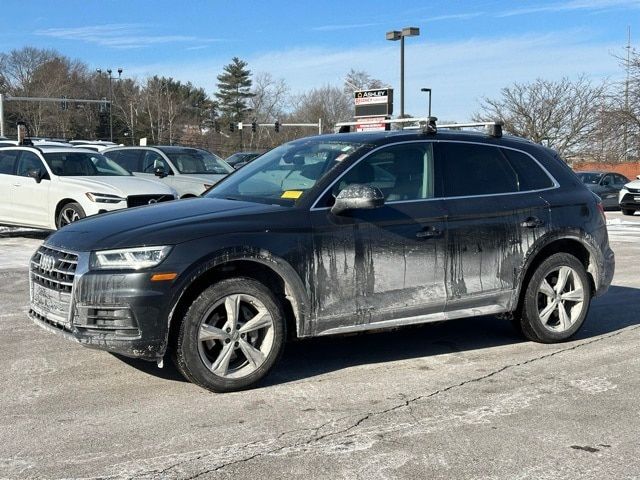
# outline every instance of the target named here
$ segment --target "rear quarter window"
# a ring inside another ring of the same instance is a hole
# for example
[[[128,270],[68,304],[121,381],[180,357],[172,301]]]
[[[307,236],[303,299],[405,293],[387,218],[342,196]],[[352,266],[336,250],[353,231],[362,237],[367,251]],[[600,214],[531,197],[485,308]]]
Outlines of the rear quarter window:
[[[509,161],[517,175],[518,183],[520,191],[538,190],[552,187],[554,184],[551,179],[534,159],[528,155],[522,152],[503,148],[502,151]]]

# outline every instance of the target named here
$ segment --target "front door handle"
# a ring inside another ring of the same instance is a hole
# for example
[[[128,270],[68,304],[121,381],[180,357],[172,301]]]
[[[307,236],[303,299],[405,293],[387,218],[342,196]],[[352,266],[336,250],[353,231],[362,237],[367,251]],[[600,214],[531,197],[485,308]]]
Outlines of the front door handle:
[[[529,217],[520,224],[522,227],[529,228],[536,228],[544,225],[544,221],[540,219],[537,217]]]
[[[442,231],[441,230],[434,227],[429,226],[424,228],[416,233],[416,237],[419,239],[423,239],[440,237],[442,235]]]

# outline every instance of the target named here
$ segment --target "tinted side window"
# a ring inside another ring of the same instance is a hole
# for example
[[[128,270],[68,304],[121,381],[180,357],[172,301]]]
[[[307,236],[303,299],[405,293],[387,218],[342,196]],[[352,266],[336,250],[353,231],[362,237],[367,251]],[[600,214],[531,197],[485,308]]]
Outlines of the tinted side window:
[[[167,174],[171,171],[169,167],[160,154],[152,151],[146,151],[143,158],[141,171],[145,173],[154,173],[156,168],[162,167]]]
[[[629,181],[627,178],[622,175],[615,175],[615,184],[618,186],[623,186],[627,183],[629,183]]]
[[[553,182],[540,166],[529,156],[522,152],[506,149],[501,149],[508,159],[516,173],[518,178],[519,190],[521,191],[538,190],[553,187]]]
[[[431,143],[418,144],[414,143],[408,143],[388,147],[377,151],[361,161],[345,174],[335,185],[332,192],[334,196],[347,186],[353,184],[366,184],[377,187],[383,192],[387,201],[419,200],[433,197],[433,156]]]
[[[437,184],[436,192],[438,196],[452,197],[484,195],[514,192],[519,191],[518,182],[518,176],[498,147],[465,143],[452,143],[444,142],[438,144],[439,153],[436,174],[442,181]]]
[[[42,162],[38,157],[38,156],[31,152],[24,151],[20,156],[17,166],[17,175],[27,177],[30,170],[38,170],[44,174],[46,170]]]
[[[10,151],[0,152],[0,174],[14,174],[14,166],[18,151]]]
[[[127,170],[131,172],[140,172],[139,164],[138,160],[140,156],[140,150],[131,149],[129,150],[122,150],[109,152],[105,152],[104,155],[114,161],[119,165]]]

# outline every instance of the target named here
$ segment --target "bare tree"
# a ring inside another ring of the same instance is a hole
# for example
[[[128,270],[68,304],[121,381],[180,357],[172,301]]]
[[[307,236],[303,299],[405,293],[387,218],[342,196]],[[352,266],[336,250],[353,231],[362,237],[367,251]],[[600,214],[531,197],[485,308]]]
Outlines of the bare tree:
[[[352,118],[354,113],[354,106],[351,98],[339,88],[331,85],[327,85],[323,87],[314,89],[300,96],[294,100],[295,108],[291,115],[292,119],[301,122],[316,122],[321,118],[324,131],[331,132],[335,123]]]
[[[352,68],[346,75],[344,79],[344,92],[349,95],[358,90],[366,90],[371,89],[386,88],[385,84],[381,80],[371,77],[367,72],[360,70],[356,70]]]
[[[559,81],[538,79],[531,83],[517,84],[501,89],[501,97],[496,99],[483,98],[480,112],[474,115],[475,121],[484,121],[498,119],[503,121],[507,132],[550,146],[567,158],[577,155],[587,148],[597,129],[605,85],[594,86],[583,76],[574,81],[565,78]]]
[[[283,118],[287,107],[289,88],[284,79],[274,79],[272,75],[268,73],[258,73],[253,80],[253,95],[249,100],[249,108],[251,109],[253,117],[257,123],[271,123]],[[270,129],[258,128],[255,133],[252,133],[250,140],[250,149],[263,148],[261,149],[272,147],[275,131]]]

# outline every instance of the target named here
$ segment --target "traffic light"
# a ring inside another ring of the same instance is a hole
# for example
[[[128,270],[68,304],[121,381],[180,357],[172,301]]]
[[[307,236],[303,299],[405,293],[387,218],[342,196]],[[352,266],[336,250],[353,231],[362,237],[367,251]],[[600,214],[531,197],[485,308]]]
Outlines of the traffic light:
[[[257,123],[255,119],[252,122],[251,126],[252,132],[254,132],[255,133],[257,129]]]
[[[235,128],[235,124],[232,122],[230,122],[229,125],[229,130],[232,134],[234,132]]]
[[[68,108],[68,104],[66,99],[67,97],[65,96],[61,96],[62,99],[60,103],[60,109],[63,110],[67,110]]]
[[[274,124],[275,132],[279,132],[280,130],[280,123],[277,119]]]

